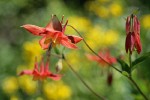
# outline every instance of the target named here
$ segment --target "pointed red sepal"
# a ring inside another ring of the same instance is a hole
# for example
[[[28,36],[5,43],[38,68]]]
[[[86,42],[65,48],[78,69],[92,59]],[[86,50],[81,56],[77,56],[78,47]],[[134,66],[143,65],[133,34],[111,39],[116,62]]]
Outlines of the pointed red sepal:
[[[125,47],[127,54],[129,50],[130,52],[131,55],[134,48],[135,40],[133,36],[134,33],[131,33],[131,32],[127,35],[126,40]]]
[[[22,75],[28,74],[26,75],[32,75],[33,71],[29,70],[25,70],[19,73],[20,77]]]
[[[63,39],[59,42],[64,46],[71,49],[77,49],[77,46],[74,44],[68,41],[70,40],[67,38],[65,39]]]
[[[43,35],[45,31],[45,28],[34,25],[28,24],[21,26],[26,29],[26,30],[30,32],[34,35],[40,36],[44,36]]]
[[[39,43],[43,50],[44,48],[44,50],[47,49],[48,49],[50,41],[49,43],[45,43],[46,37],[45,35],[44,37],[42,37],[40,41],[39,42]]]
[[[61,31],[62,31],[62,26],[56,15],[52,15],[51,21],[50,21],[46,27],[46,29],[50,30]]]
[[[77,43],[81,41],[82,40],[84,39],[82,38],[77,36],[71,35],[66,36],[69,38],[67,39],[70,39],[72,43],[76,44]]]

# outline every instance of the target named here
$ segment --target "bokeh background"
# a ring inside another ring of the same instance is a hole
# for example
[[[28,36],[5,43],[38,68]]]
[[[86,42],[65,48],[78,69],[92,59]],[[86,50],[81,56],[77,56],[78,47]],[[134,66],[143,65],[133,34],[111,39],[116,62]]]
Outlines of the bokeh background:
[[[102,49],[109,48],[110,52],[114,57],[123,56],[127,63],[128,62],[127,57],[128,56],[125,52],[125,48],[124,47],[126,34],[125,33],[125,23],[126,17],[132,13],[135,9],[139,8],[140,10],[137,15],[140,21],[141,25],[141,39],[143,48],[142,53],[150,51],[150,45],[149,47],[150,39],[150,1],[146,0],[0,0],[0,68],[0,100],[92,100],[98,100],[81,82],[67,66],[63,61],[63,68],[60,73],[64,75],[60,81],[53,81],[49,79],[43,82],[42,86],[36,81],[32,81],[32,77],[28,76],[23,76],[19,77],[18,74],[21,70],[28,69],[33,69],[34,65],[34,59],[36,55],[40,61],[40,56],[46,52],[41,49],[38,43],[39,37],[35,37],[31,34],[19,26],[26,24],[32,24],[44,27],[48,23],[50,19],[52,14],[56,14],[60,20],[63,14],[66,17],[64,18],[69,20],[69,24],[75,27],[83,36],[89,45],[97,52]],[[143,100],[143,99],[136,89],[133,86],[126,78],[107,66],[105,68],[96,62],[91,61],[87,59],[86,54],[92,54],[88,49],[83,42],[78,43],[79,50],[74,50],[66,49],[65,52],[67,56],[69,62],[72,66],[81,76],[87,83],[90,87],[98,93],[106,97],[110,100]],[[140,66],[134,71],[133,76],[135,80],[141,88],[146,95],[150,98],[150,59],[148,59],[137,66]],[[51,61],[51,69],[54,70],[58,60],[55,56]],[[113,77],[113,81],[111,85],[106,81],[110,72],[112,73]],[[72,34],[77,35],[75,31],[69,27],[67,27],[66,34]],[[139,56],[135,52],[133,59]],[[121,66],[118,63],[114,65],[118,68]]]

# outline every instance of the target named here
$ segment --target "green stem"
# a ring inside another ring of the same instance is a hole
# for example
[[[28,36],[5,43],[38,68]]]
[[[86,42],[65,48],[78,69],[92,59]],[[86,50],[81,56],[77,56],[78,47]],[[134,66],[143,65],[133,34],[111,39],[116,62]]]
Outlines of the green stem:
[[[104,59],[102,58],[104,57],[102,57],[91,48],[80,33],[80,32],[77,31],[73,26],[69,25],[66,26],[69,26],[75,30],[81,38],[83,38],[83,41],[88,48],[90,50],[97,56],[110,66],[120,73],[122,73],[122,71],[121,71],[115,67],[111,64],[109,63]]]
[[[132,68],[132,54],[129,53],[129,61],[130,67],[130,71],[129,75],[130,75],[128,78],[133,84],[137,89],[141,95],[142,95],[145,100],[149,100],[148,99],[142,91],[135,81],[133,80],[132,75],[132,70],[131,72]]]
[[[105,98],[97,93],[89,86],[88,85],[82,78],[73,68],[68,62],[65,57],[63,53],[62,59],[66,62],[66,63],[68,66],[72,71],[80,80],[89,90],[90,91],[96,96],[100,99],[103,100],[107,100]]]
[[[135,81],[131,78],[133,77],[128,77],[128,78],[133,84],[137,89],[141,95],[142,95],[145,100],[149,100],[146,96],[142,91]]]
[[[129,65],[130,69],[130,73],[129,71],[130,78],[131,76],[132,64],[132,56],[129,52],[129,61],[130,67]]]
[[[78,29],[77,31],[73,26],[69,25],[66,26],[69,26],[74,29],[81,38],[83,38],[83,41],[85,44],[89,49],[90,50],[97,56],[101,59],[106,63],[116,70],[117,71],[123,75],[122,72],[123,71],[121,71],[115,67],[111,64],[109,63],[99,55],[90,47],[83,37],[80,33],[79,31],[78,33]],[[144,98],[146,99],[144,100],[148,100],[148,99],[145,95],[141,90],[134,80],[132,79],[131,74],[132,63],[131,54],[129,55],[130,69],[130,76],[126,76],[133,84]]]

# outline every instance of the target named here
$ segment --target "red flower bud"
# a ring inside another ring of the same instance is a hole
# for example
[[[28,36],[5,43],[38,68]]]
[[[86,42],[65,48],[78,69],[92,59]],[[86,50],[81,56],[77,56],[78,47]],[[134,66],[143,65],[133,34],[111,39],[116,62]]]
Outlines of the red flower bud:
[[[140,24],[138,19],[136,15],[131,14],[131,16],[128,16],[126,22],[126,35],[127,35],[125,44],[126,52],[128,53],[129,50],[130,54],[132,54],[132,52],[135,48],[137,51],[139,55],[142,49],[140,38]]]

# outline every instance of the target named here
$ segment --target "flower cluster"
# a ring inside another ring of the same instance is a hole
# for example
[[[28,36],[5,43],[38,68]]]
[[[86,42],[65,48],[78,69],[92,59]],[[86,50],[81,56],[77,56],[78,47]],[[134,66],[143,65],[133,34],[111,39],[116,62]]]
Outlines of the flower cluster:
[[[56,15],[52,15],[52,17],[50,21],[46,26],[47,27],[41,27],[34,25],[28,24],[21,26],[31,33],[36,36],[42,36],[42,39],[40,39],[39,43],[41,47],[45,50],[46,49],[48,49],[48,51],[57,45],[61,44],[62,45],[68,48],[75,49],[78,47],[75,44],[81,41],[82,39],[82,38],[77,36],[71,35],[65,35],[65,30],[68,23],[68,19],[65,24],[63,24],[63,20],[64,16],[63,16],[61,21],[59,21]],[[49,69],[49,55],[47,58],[47,61],[45,65],[44,64],[43,58],[42,58],[40,66],[40,69],[37,62],[37,58],[35,58],[35,62],[34,69],[32,70],[24,70],[18,75],[29,75],[33,76],[33,80],[45,80],[46,78],[50,78],[54,80],[58,80],[60,79],[62,75],[57,74],[53,74]]]

